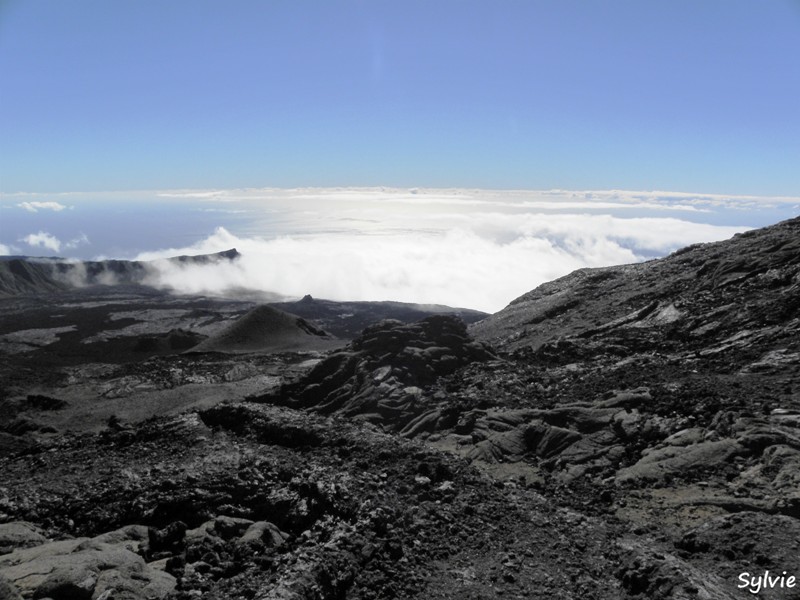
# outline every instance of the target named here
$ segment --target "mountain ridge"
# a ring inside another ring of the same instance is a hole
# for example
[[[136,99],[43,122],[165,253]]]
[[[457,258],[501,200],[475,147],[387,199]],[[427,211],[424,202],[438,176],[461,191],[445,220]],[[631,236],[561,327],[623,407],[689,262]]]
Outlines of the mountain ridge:
[[[154,264],[160,261],[135,261],[111,259],[98,261],[77,261],[61,258],[42,258],[22,256],[0,256],[0,297],[7,297],[25,294],[45,294],[66,290],[71,288],[95,285],[143,284],[154,269]],[[236,248],[210,254],[177,256],[165,259],[168,263],[183,265],[208,265],[225,260],[236,261],[240,255]]]

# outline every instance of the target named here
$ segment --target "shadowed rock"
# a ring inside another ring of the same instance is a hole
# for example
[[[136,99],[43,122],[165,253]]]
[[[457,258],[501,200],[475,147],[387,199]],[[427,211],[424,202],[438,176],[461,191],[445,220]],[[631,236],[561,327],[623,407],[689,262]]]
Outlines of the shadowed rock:
[[[404,324],[395,320],[385,320],[369,327],[345,349],[335,352],[312,369],[308,375],[296,383],[283,386],[277,393],[259,397],[258,401],[269,401],[325,414],[335,413],[379,423],[392,430],[400,430],[429,407],[422,387],[474,361],[483,361],[494,358],[487,348],[469,339],[464,322],[453,316],[432,316],[412,324]]]

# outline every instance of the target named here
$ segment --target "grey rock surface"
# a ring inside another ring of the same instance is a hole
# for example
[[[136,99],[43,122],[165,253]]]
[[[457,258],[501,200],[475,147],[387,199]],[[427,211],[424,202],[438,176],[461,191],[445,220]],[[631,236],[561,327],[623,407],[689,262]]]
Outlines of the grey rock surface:
[[[0,367],[1,406],[11,414],[0,437],[0,524],[31,523],[46,541],[0,555],[0,580],[12,594],[89,594],[94,598],[151,596],[169,598],[461,599],[506,598],[667,599],[752,597],[737,585],[741,574],[800,573],[798,550],[800,507],[800,220],[796,219],[715,244],[695,246],[650,263],[581,271],[533,290],[501,312],[469,327],[452,316],[438,315],[413,323],[385,319],[367,327],[344,348],[328,352],[181,355],[162,349],[138,359],[111,337],[84,346],[97,349],[94,360],[57,354],[108,326],[108,309],[81,307],[97,318],[44,347],[11,356]],[[158,298],[150,307],[127,305],[125,328],[150,319],[203,318],[216,303]],[[46,316],[51,328],[69,325],[40,305],[14,297],[0,326],[31,330]],[[774,588],[762,597],[795,598],[796,589]],[[239,308],[213,317],[230,322],[253,306]]]

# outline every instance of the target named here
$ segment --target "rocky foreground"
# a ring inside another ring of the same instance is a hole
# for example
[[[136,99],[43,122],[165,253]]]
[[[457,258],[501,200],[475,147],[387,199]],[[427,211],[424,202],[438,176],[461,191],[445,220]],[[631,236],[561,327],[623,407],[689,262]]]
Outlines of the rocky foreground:
[[[800,218],[723,242],[690,247],[659,261],[578,272],[535,289],[496,314],[467,328],[456,316],[433,315],[413,324],[390,319],[373,324],[344,347],[328,351],[241,354],[152,352],[149,358],[60,366],[49,374],[4,372],[0,525],[0,598],[300,598],[699,598],[800,598],[788,577],[800,575]]]

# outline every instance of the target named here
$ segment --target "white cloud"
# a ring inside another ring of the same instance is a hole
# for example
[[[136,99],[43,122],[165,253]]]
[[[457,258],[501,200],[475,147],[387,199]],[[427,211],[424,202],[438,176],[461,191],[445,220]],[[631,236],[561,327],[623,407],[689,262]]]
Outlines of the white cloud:
[[[715,241],[728,238],[749,228],[743,227],[730,227],[699,223],[668,217],[623,218],[611,215],[530,213],[513,215],[498,213],[483,213],[465,219],[476,223],[475,227],[486,235],[498,240],[505,236],[519,236],[550,239],[566,247],[577,247],[588,242],[599,243],[611,241],[630,249],[639,256],[665,253],[693,243]]]
[[[0,256],[7,256],[17,254],[18,250],[15,247],[0,243]]]
[[[207,266],[188,266],[158,261],[151,283],[187,293],[220,293],[237,288],[259,289],[299,297],[308,293],[316,297],[343,300],[387,300],[444,304],[493,312],[538,285],[582,267],[594,267],[635,262],[654,253],[660,254],[691,243],[724,239],[743,229],[697,224],[677,219],[626,219],[604,215],[566,215],[482,213],[465,217],[461,225],[427,232],[400,230],[391,234],[333,233],[272,238],[239,237],[220,227],[211,236],[191,246],[141,254],[137,259],[148,260],[184,254],[205,254],[236,247],[242,255],[236,263]]]
[[[37,233],[27,235],[20,240],[33,247],[42,247],[51,250],[55,252],[59,252],[62,245],[59,239],[48,233],[41,231]]]
[[[581,268],[633,262],[662,255],[689,244],[724,239],[768,218],[795,216],[800,198],[739,196],[653,191],[594,190],[582,191],[548,190],[402,189],[376,188],[327,188],[139,191],[85,194],[74,199],[61,195],[14,197],[10,204],[58,199],[70,204],[121,201],[120,206],[168,206],[165,216],[174,226],[163,232],[136,227],[141,221],[131,217],[126,232],[138,248],[176,247],[138,255],[142,259],[215,252],[236,246],[243,256],[237,263],[198,267],[161,262],[154,268],[153,283],[185,292],[221,293],[234,288],[251,288],[297,296],[309,293],[318,297],[346,300],[401,300],[411,302],[447,304],[495,311],[539,284]],[[109,212],[83,225],[87,233],[64,243],[42,231],[24,241],[53,250],[78,248],[107,236]],[[222,225],[212,235],[193,244],[176,240],[197,240],[196,228]],[[91,246],[99,254],[111,254],[110,248]]]
[[[35,213],[41,210],[52,210],[58,212],[67,208],[66,206],[54,201],[32,201],[30,202],[26,201],[16,205],[30,212]]]

